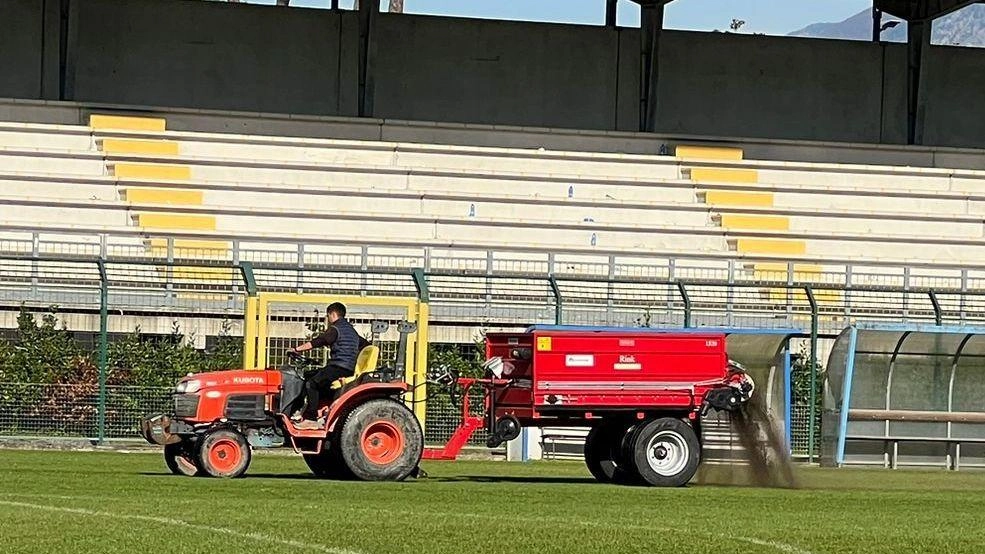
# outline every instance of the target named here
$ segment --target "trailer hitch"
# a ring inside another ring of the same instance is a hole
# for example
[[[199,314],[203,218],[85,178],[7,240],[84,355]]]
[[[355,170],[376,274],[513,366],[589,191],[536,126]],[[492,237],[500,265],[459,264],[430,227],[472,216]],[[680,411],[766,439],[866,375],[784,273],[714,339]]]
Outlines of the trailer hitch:
[[[730,360],[728,374],[723,385],[710,390],[705,394],[700,413],[703,418],[711,408],[721,411],[735,411],[751,399],[755,387],[753,381],[742,365]]]

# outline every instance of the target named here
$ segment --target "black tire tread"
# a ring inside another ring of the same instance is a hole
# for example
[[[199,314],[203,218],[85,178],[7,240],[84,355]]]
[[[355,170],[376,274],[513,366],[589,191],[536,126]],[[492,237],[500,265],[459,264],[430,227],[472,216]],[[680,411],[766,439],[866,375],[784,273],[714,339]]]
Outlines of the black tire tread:
[[[632,454],[630,458],[643,484],[664,487],[677,487],[686,485],[693,477],[696,472],[700,462],[700,444],[693,427],[680,419],[668,417],[651,420],[638,427],[627,444],[627,450]],[[670,430],[676,432],[687,442],[689,449],[689,455],[687,463],[678,474],[671,476],[658,475],[649,465],[647,458],[646,446],[650,439],[658,433],[665,430]]]
[[[187,442],[181,442],[165,445],[164,452],[164,457],[167,468],[175,475],[190,476],[201,476],[203,471],[196,457],[192,452]],[[189,463],[194,466],[195,471],[191,472],[187,471],[185,467],[179,464],[177,457],[183,458]]]
[[[345,419],[338,434],[339,449],[346,466],[356,479],[370,481],[401,481],[411,475],[417,467],[423,454],[423,432],[415,415],[404,405],[394,399],[386,398],[377,398],[366,401],[352,409]],[[386,466],[379,466],[366,459],[362,452],[360,441],[363,428],[372,421],[381,417],[386,417],[400,425],[404,434],[405,451],[396,461]]]
[[[206,476],[222,478],[236,478],[244,475],[251,463],[251,449],[247,440],[241,433],[233,429],[227,428],[220,428],[205,433],[198,442],[197,449],[197,457],[198,465]],[[221,473],[210,465],[208,461],[207,451],[212,442],[217,437],[231,438],[239,444],[244,456],[245,460],[241,467],[228,474]]]
[[[629,484],[638,479],[631,464],[627,464],[621,450],[624,438],[632,427],[630,422],[615,420],[609,420],[592,427],[586,439],[584,447],[584,459],[589,472],[600,482],[606,483]]]

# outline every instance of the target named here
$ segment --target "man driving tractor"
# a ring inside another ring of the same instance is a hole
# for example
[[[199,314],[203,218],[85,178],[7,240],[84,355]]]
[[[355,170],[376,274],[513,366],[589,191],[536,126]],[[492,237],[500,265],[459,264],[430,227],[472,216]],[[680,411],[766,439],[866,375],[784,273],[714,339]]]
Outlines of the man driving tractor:
[[[317,348],[326,347],[330,348],[330,360],[326,365],[305,379],[306,405],[303,412],[291,419],[301,420],[296,426],[301,429],[315,429],[321,426],[317,421],[320,396],[336,379],[353,376],[360,351],[370,343],[362,337],[346,318],[346,307],[343,303],[335,302],[327,306],[327,315],[330,325],[323,333],[311,340],[293,348],[291,352],[300,353]]]

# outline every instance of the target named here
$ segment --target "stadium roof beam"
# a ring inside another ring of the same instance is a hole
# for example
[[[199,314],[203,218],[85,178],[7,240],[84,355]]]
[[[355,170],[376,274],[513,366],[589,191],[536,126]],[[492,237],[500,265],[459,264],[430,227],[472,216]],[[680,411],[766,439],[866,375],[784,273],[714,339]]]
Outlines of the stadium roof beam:
[[[924,61],[930,46],[933,20],[980,1],[981,0],[873,0],[874,14],[881,19],[882,11],[908,21],[907,94],[907,144],[922,144],[923,119],[925,108],[925,99],[920,86]],[[877,40],[881,29],[878,22],[874,22],[874,36]]]
[[[606,0],[605,21],[605,25],[608,27],[615,27],[617,20],[617,8],[618,0]]]
[[[975,3],[979,3],[980,0],[874,0],[874,7],[885,12],[910,22],[921,21],[931,21]]]
[[[651,132],[655,131],[656,125],[658,79],[659,81],[659,44],[663,29],[664,13],[665,5],[674,0],[632,0],[641,6],[641,48],[642,64],[640,106],[640,131]]]

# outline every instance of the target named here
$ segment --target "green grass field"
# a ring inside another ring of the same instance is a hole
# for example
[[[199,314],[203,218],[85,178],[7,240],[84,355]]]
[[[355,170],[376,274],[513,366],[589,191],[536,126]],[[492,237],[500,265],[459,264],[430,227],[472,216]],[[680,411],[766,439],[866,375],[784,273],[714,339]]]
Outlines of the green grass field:
[[[513,464],[501,462],[425,463],[430,479],[397,483],[331,482],[311,478],[299,457],[257,456],[246,479],[224,480],[170,476],[158,455],[103,452],[49,452],[0,450],[0,551],[7,553],[59,552],[74,553],[323,552],[347,554],[559,552],[567,554],[654,553],[957,553],[979,554],[985,551],[985,473],[864,470],[802,470],[800,490],[697,486],[673,490],[600,485],[591,480],[580,462]]]

